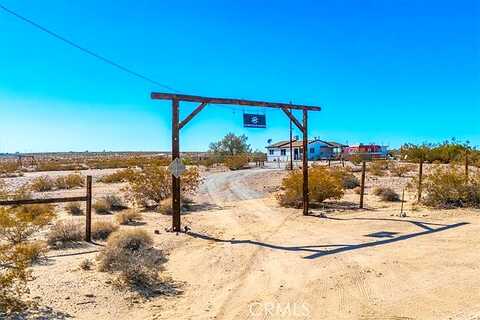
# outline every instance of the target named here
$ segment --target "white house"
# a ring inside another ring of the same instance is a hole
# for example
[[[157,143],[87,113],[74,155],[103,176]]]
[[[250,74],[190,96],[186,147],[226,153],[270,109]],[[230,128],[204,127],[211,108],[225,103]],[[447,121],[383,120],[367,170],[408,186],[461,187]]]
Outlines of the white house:
[[[313,160],[328,159],[334,157],[337,150],[339,144],[324,141],[317,139],[308,141],[308,155],[307,153],[308,160]],[[267,162],[285,162],[290,160],[289,140],[285,141],[281,141],[267,146]],[[292,148],[293,160],[301,160],[303,156],[303,140],[292,140]]]

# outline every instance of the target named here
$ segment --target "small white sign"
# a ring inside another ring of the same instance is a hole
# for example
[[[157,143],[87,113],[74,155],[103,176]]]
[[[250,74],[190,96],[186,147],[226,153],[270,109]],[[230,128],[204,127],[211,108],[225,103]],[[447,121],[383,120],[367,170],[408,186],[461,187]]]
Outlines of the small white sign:
[[[178,179],[181,175],[186,169],[185,165],[182,162],[180,158],[176,158],[169,164],[168,168],[169,170],[172,174],[174,176]]]

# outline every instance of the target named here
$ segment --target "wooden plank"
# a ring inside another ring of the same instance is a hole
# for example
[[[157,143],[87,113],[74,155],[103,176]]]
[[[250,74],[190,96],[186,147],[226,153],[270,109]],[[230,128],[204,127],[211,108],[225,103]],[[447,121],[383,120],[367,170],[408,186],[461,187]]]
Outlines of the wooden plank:
[[[179,129],[181,129],[195,116],[201,111],[203,110],[203,108],[208,104],[203,102],[200,105],[188,115],[184,120],[179,123]]]
[[[0,206],[13,205],[18,205],[39,204],[45,204],[60,203],[69,202],[86,201],[88,197],[84,196],[79,196],[81,197],[72,197],[58,198],[36,199],[11,200],[6,200],[0,201]]]
[[[273,102],[260,101],[240,99],[222,98],[207,97],[201,96],[168,93],[152,92],[150,97],[153,99],[168,100],[172,100],[192,102],[197,102],[211,104],[220,104],[237,105],[257,107],[280,108],[285,108],[301,110],[319,111],[322,109],[317,106],[311,106],[292,104]]]
[[[294,116],[288,109],[284,108],[282,108],[283,111],[290,119],[298,128],[299,130],[303,132],[304,130],[302,125]]]

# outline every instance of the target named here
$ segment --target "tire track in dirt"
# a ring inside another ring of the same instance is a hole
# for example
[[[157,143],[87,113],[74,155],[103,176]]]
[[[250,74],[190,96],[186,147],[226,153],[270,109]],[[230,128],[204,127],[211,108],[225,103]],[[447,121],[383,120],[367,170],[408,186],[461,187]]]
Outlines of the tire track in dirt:
[[[295,219],[297,216],[293,213],[284,217],[279,220],[279,216],[260,199],[262,194],[249,188],[243,181],[246,177],[264,172],[264,170],[252,170],[249,172],[242,172],[224,175],[218,175],[207,181],[207,191],[210,198],[218,204],[225,204],[224,198],[237,200],[236,206],[232,208],[236,218],[238,226],[256,241],[262,242],[266,242],[282,228],[288,220]],[[249,253],[249,257],[243,265],[243,270],[240,271],[230,292],[223,300],[216,315],[217,318],[224,318],[227,308],[231,307],[231,302],[236,296],[244,281],[252,275],[252,271],[257,267],[256,261],[259,257],[259,253],[269,249],[259,246],[254,248],[253,252]],[[253,218],[257,220],[254,224],[262,226],[258,233],[251,229],[242,226],[253,224],[241,222],[246,218]],[[251,202],[252,198],[257,200]],[[278,220],[278,223],[271,223]],[[270,228],[265,228],[266,224]],[[269,280],[264,277],[264,280]],[[220,191],[220,197],[218,191]]]

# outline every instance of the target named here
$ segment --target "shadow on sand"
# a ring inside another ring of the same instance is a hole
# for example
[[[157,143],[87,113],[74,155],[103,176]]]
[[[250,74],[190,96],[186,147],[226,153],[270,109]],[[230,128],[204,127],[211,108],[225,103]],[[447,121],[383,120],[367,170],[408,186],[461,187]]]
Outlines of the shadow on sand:
[[[460,227],[469,224],[468,222],[461,222],[453,224],[441,224],[411,220],[380,218],[330,218],[326,217],[325,219],[338,220],[346,221],[351,220],[391,221],[411,223],[421,228],[422,231],[401,235],[397,236],[398,232],[382,231],[366,235],[366,237],[382,238],[383,239],[364,243],[352,244],[311,245],[301,246],[286,246],[271,244],[254,240],[238,240],[234,239],[230,240],[218,239],[205,234],[196,233],[191,231],[187,233],[191,237],[223,243],[228,243],[233,245],[242,244],[249,244],[268,248],[276,250],[280,250],[296,252],[304,252],[309,254],[303,259],[315,259],[323,256],[332,255],[340,253],[369,247],[373,247],[406,240],[417,237],[445,231],[449,229]]]

